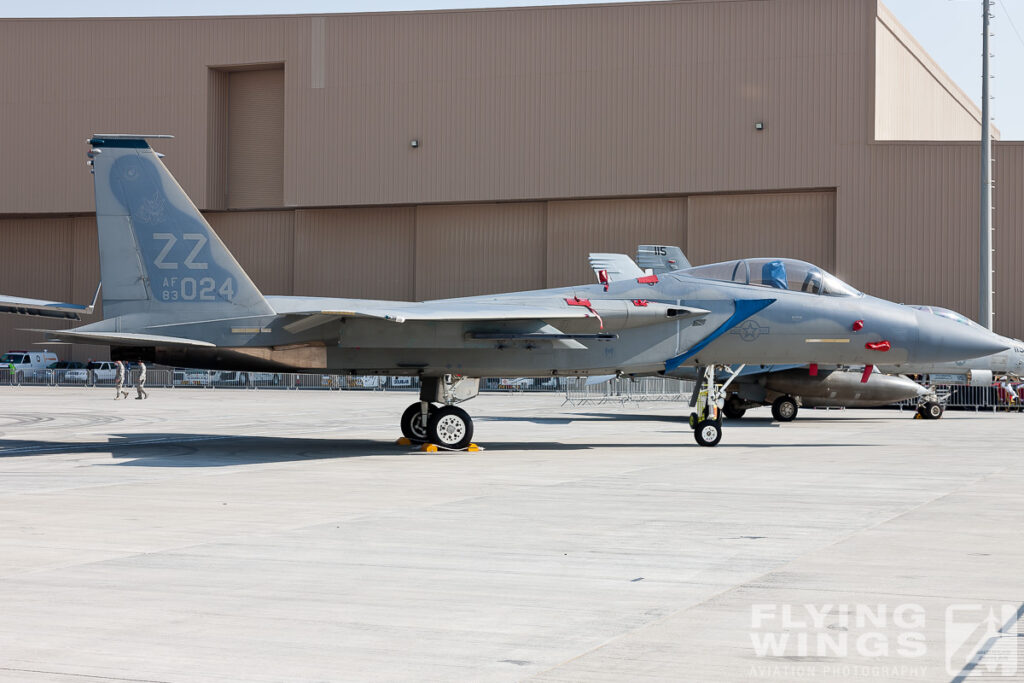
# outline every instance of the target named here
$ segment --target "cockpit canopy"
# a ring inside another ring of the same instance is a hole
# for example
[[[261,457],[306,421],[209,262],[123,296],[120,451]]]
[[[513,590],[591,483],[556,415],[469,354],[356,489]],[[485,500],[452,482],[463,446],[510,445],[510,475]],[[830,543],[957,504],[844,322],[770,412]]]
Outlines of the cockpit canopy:
[[[909,307],[919,310],[929,312],[941,317],[947,318],[968,326],[987,331],[983,326],[961,314],[949,309],[933,306],[917,305],[913,305]]]
[[[837,297],[860,296],[860,292],[822,269],[807,262],[784,258],[753,258],[710,264],[691,268],[680,272],[697,278],[732,282]]]

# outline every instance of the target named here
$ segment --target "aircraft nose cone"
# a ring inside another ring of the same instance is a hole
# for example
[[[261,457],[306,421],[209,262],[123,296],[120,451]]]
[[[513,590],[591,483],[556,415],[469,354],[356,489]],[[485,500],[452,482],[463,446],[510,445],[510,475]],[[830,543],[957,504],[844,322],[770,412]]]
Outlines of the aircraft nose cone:
[[[1005,350],[1009,347],[995,334],[924,311],[916,311],[919,335],[918,347],[911,354],[915,362],[943,362],[983,357]]]

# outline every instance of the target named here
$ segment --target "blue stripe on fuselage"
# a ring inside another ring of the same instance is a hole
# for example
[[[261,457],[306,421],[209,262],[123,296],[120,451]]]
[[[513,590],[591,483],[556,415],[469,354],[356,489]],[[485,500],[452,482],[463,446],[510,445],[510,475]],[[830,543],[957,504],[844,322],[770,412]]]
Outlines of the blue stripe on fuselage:
[[[665,364],[666,372],[671,372],[680,366],[684,361],[698,353],[723,334],[737,324],[757,313],[776,301],[776,299],[752,300],[736,300],[734,313],[720,326],[709,335],[692,347],[683,353],[667,360]]]

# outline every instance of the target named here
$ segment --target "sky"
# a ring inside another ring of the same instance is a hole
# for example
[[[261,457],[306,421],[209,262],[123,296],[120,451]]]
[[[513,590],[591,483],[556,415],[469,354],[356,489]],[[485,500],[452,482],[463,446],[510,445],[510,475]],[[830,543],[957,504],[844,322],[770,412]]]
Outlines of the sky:
[[[599,0],[191,0],[95,0],[85,3],[80,0],[39,0],[35,2],[6,2],[0,9],[0,17],[83,17],[83,7],[88,9],[88,16],[198,16],[207,15],[324,13],[469,8],[475,7],[598,4]],[[978,104],[981,98],[981,0],[884,0],[885,4],[949,76]],[[990,51],[993,55],[991,69],[992,115],[1003,140],[1024,140],[1024,24],[1024,0],[994,0]]]

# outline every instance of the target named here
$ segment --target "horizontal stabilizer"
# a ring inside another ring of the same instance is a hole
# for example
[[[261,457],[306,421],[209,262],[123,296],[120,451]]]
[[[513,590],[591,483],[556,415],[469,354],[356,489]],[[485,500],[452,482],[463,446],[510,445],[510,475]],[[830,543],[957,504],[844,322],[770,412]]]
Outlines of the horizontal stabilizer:
[[[59,302],[28,298],[0,295],[0,313],[4,313],[33,316],[74,320],[80,320],[80,315],[90,315],[94,312],[95,306],[100,289],[98,287],[92,303],[88,306],[63,302]]]
[[[589,253],[589,264],[600,280],[599,272],[603,270],[607,274],[608,282],[627,280],[642,277],[648,274],[639,267],[628,255],[616,253]]]
[[[89,332],[70,330],[28,330],[46,334],[49,338],[56,341],[131,346],[147,346],[151,345],[168,346],[204,347],[212,347],[216,345],[204,341],[177,337],[136,333],[114,332]]]

